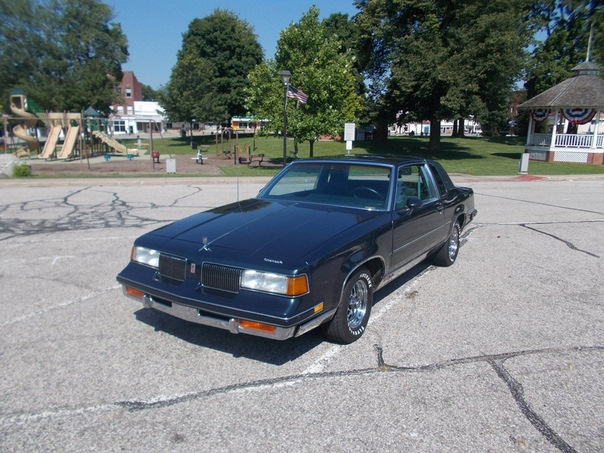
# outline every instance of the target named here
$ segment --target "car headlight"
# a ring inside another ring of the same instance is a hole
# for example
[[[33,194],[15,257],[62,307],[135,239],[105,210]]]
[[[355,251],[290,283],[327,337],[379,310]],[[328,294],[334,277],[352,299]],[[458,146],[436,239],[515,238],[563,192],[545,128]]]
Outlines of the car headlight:
[[[137,246],[133,246],[131,254],[131,260],[144,265],[152,267],[157,269],[159,266],[159,260],[160,252],[156,250]]]
[[[306,275],[292,276],[252,270],[245,270],[242,275],[241,282],[241,287],[248,289],[265,292],[289,296],[299,296],[308,293],[308,280]]]

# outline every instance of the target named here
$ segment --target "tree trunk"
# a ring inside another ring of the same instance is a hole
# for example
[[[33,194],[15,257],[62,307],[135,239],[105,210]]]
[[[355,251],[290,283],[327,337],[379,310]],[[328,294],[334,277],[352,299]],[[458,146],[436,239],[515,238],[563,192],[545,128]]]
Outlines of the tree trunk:
[[[314,140],[309,140],[310,148],[309,157],[312,158],[314,157]]]
[[[430,119],[430,132],[429,147],[428,152],[433,155],[438,155],[440,152],[440,130],[441,122],[440,118],[436,115],[432,115]]]
[[[452,137],[457,137],[458,135],[458,121],[456,120],[454,120],[453,124]]]
[[[373,139],[377,141],[381,141],[389,139],[388,138],[388,125],[385,123],[383,123],[379,122],[374,131]]]
[[[457,137],[465,137],[465,131],[464,133],[465,125],[465,120],[464,118],[460,118],[459,120],[458,127],[458,132]]]

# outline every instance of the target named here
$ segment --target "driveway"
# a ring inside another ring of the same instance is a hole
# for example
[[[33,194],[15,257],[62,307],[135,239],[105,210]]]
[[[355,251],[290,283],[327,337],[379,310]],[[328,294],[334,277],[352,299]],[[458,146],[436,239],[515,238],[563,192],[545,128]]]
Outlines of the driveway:
[[[147,309],[122,295],[115,276],[128,261],[132,241],[142,233],[198,211],[255,195],[262,184],[256,180],[183,179],[41,180],[32,184],[0,180],[0,451],[293,451],[395,451],[600,452],[604,450],[604,193],[604,180],[558,180],[526,181],[456,177],[456,182],[474,187],[478,216],[466,229],[458,260],[450,269],[421,264],[377,293],[369,328],[361,339],[347,347],[326,342],[317,331],[281,343],[196,325]]]

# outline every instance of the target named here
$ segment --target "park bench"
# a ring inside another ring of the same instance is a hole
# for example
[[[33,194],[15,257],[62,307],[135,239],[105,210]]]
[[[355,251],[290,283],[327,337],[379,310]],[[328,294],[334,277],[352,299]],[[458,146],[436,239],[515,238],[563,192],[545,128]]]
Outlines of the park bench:
[[[258,166],[261,166],[265,156],[265,154],[257,154],[255,155],[249,155],[239,156],[238,160],[240,164],[247,164],[248,166],[254,161],[258,162]]]

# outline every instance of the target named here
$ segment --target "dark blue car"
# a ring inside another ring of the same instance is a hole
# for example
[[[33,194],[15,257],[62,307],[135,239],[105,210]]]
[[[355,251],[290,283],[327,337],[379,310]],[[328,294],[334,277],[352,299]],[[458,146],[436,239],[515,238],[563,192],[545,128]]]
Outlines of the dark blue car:
[[[190,321],[231,331],[282,340],[299,335],[320,326],[329,340],[343,343],[353,342],[364,333],[371,311],[374,291],[424,259],[431,258],[436,265],[450,266],[457,258],[460,233],[476,214],[471,188],[455,187],[440,164],[426,159],[377,157],[356,158],[299,160],[288,165],[261,190],[257,197],[196,214],[143,235],[134,242],[130,263],[116,276],[127,295],[141,301],[144,306]]]

